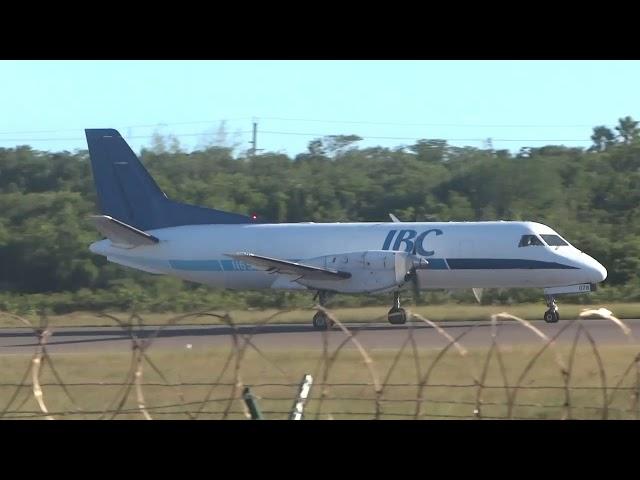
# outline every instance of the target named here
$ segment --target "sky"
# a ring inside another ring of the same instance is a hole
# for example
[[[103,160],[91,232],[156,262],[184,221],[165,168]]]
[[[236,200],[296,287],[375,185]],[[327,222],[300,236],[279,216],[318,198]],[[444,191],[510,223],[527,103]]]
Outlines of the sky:
[[[325,135],[360,135],[359,147],[412,145],[418,139],[446,139],[453,145],[485,148],[490,137],[493,148],[513,150],[552,144],[588,147],[593,126],[606,125],[613,129],[619,118],[629,115],[640,120],[640,61],[344,61],[264,61],[134,61],[0,61],[0,148],[30,145],[35,149],[53,151],[87,149],[83,128],[117,128],[136,152],[150,144],[153,132],[175,135],[186,151],[223,139],[217,133],[223,124],[228,146],[235,145],[237,152],[250,148],[252,123],[258,123],[257,148],[293,156],[306,151],[309,141]]]

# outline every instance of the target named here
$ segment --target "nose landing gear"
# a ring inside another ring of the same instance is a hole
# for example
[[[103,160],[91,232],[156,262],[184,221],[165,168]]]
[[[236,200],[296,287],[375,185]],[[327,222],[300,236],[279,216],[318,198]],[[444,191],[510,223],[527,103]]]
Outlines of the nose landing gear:
[[[560,318],[559,314],[559,310],[555,302],[555,298],[551,295],[547,295],[549,296],[545,296],[546,302],[549,309],[545,312],[544,317],[544,321],[548,323],[557,323]]]
[[[394,303],[392,307],[388,313],[388,320],[390,324],[398,325],[405,324],[407,320],[407,315],[405,309],[400,307],[400,296],[399,292],[394,292]]]

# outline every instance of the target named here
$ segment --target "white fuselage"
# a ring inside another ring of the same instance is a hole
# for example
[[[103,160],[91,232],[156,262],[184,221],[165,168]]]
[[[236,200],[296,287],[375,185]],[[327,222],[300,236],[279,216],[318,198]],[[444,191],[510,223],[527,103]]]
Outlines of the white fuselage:
[[[558,235],[550,227],[534,222],[497,222],[364,223],[323,223],[204,225],[182,226],[148,231],[160,240],[158,244],[127,249],[114,246],[109,239],[91,244],[91,251],[108,257],[110,261],[149,272],[169,275],[219,288],[236,289],[307,289],[292,276],[270,273],[229,258],[226,254],[242,252],[304,263],[305,259],[364,251],[412,251],[429,262],[427,268],[418,270],[420,287],[424,289],[502,287],[549,287],[601,282],[606,276],[606,270],[594,259],[570,245],[556,247],[545,245],[518,246],[524,235]],[[326,289],[342,291],[339,280]]]

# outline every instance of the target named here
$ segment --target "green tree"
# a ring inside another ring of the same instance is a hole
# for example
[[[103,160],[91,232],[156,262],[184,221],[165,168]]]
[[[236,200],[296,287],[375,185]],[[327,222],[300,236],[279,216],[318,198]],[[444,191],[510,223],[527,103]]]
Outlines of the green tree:
[[[550,224],[578,248],[594,256],[610,270],[600,298],[640,298],[640,156],[637,122],[625,116],[616,129],[627,146],[623,148],[609,148],[615,141],[614,132],[603,126],[593,128],[594,147],[589,151],[556,145],[537,146],[514,156],[509,152],[450,146],[443,140],[421,140],[409,148],[357,147],[358,137],[351,135],[325,137],[309,142],[309,152],[294,157],[268,152],[237,162],[222,125],[216,141],[227,145],[208,145],[188,153],[158,133],[152,144],[159,148],[142,150],[141,161],[171,199],[242,213],[257,213],[266,220],[286,222],[388,221],[388,211],[407,221],[530,220]],[[165,277],[150,275],[110,263],[88,251],[89,243],[102,238],[85,219],[98,211],[88,152],[41,152],[25,146],[0,150],[0,307],[16,309],[50,308],[57,312],[74,309],[132,308],[189,310],[193,308],[282,305],[287,302],[308,302],[304,296],[274,296],[272,292],[231,294]],[[536,299],[531,292],[511,291],[486,293],[483,300],[504,302]],[[448,295],[432,294],[433,301],[446,301]],[[351,304],[372,300],[353,298]],[[451,297],[466,302],[469,296]]]
[[[353,146],[353,144],[362,140],[362,138],[356,135],[333,135],[324,137],[323,142],[324,147],[327,152],[332,155],[335,156],[342,154],[347,149]]]
[[[591,139],[594,143],[592,149],[596,151],[604,151],[608,147],[614,143],[615,135],[610,129],[605,126],[598,126],[593,128],[593,133]]]
[[[415,144],[409,147],[409,150],[415,153],[420,161],[429,162],[441,162],[448,159],[448,146],[446,140],[434,139],[430,140],[422,139]]]
[[[640,130],[638,127],[639,122],[634,120],[629,116],[619,119],[619,124],[615,128],[618,132],[624,143],[627,144],[638,138],[638,134]]]
[[[311,141],[310,141],[308,145],[308,150],[310,155],[317,156],[321,156],[325,155],[325,151],[322,140],[320,139],[315,139]]]

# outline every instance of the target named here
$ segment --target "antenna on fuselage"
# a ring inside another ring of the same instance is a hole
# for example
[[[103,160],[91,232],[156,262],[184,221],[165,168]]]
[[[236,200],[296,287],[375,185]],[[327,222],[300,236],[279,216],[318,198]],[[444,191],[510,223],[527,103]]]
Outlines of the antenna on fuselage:
[[[401,223],[401,222],[394,214],[390,213],[388,214],[392,221],[392,222],[397,223]]]

